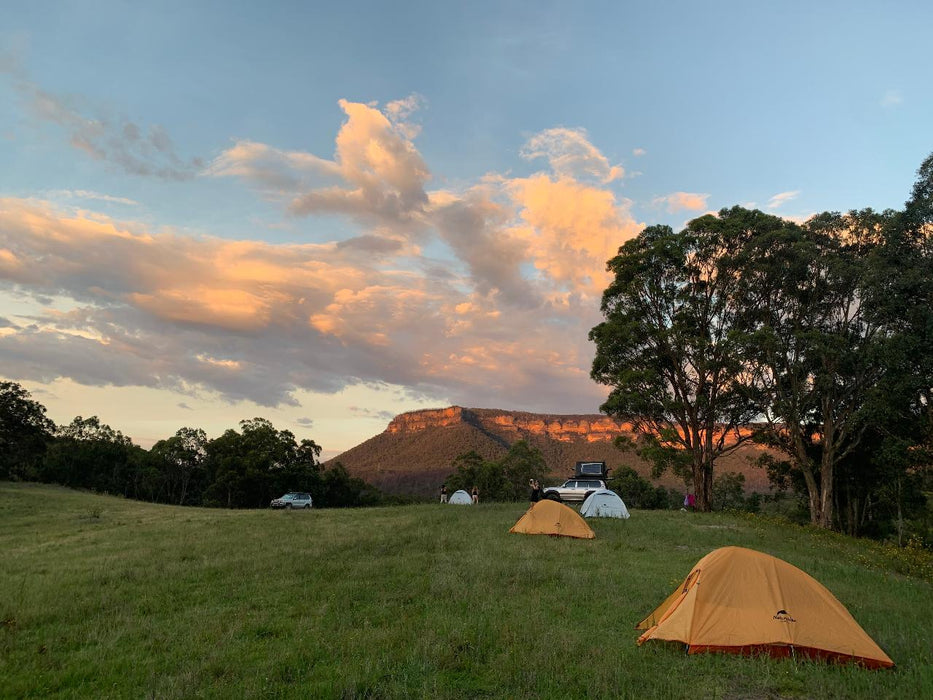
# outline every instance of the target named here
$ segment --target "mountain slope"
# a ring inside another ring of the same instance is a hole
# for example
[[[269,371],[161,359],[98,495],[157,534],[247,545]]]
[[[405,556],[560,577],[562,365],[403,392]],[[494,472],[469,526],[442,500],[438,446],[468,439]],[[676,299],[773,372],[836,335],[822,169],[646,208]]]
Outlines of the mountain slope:
[[[603,415],[570,415],[540,414],[492,409],[454,408],[430,409],[401,414],[392,420],[384,432],[333,458],[330,463],[341,462],[352,475],[362,478],[389,493],[427,496],[435,494],[446,476],[453,471],[452,462],[458,456],[473,449],[485,459],[500,458],[515,441],[524,440],[541,450],[551,477],[556,481],[568,477],[577,461],[605,461],[611,469],[624,465],[634,468],[644,477],[650,478],[650,466],[631,452],[623,452],[614,446],[616,436],[632,435],[631,426]],[[745,474],[747,491],[769,491],[765,471],[752,466],[748,458],[760,455],[760,447],[745,446],[717,462],[718,473],[733,471]],[[685,488],[682,481],[669,474],[653,482],[669,487]]]

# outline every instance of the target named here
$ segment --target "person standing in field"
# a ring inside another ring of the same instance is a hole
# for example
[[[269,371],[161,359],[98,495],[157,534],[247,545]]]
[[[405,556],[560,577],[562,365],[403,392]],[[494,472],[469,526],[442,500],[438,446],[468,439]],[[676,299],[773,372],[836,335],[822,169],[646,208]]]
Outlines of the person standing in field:
[[[541,488],[539,483],[537,479],[533,478],[528,481],[531,487],[531,491],[530,500],[532,506],[539,501],[541,497]]]
[[[474,504],[478,504],[478,490],[476,486],[474,485],[472,489],[471,494],[472,500]]]
[[[440,503],[443,504],[448,502],[448,494],[446,485],[442,485],[440,492]]]

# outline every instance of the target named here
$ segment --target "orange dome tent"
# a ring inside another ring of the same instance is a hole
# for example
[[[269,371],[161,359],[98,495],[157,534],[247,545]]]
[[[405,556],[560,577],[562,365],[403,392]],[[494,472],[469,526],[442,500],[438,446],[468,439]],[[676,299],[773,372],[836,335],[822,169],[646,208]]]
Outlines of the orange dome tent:
[[[888,668],[895,664],[864,631],[843,606],[825,587],[801,570],[775,557],[749,549],[731,546],[717,549],[700,560],[680,587],[635,628],[645,630],[637,644],[653,639],[684,642],[690,652],[767,653],[776,657],[795,655],[841,661],[852,661],[869,668]]]
[[[533,534],[540,534],[590,539],[595,538],[595,534],[581,517],[572,509],[567,506],[557,502],[545,499],[534,504],[516,523],[508,532],[512,533]]]

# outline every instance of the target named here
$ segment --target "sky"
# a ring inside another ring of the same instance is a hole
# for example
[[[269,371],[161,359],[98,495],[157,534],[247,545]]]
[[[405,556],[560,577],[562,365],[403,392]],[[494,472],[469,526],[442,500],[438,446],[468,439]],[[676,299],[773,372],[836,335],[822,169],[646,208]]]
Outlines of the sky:
[[[594,351],[587,332],[599,322],[607,259],[648,224],[680,228],[695,216],[740,204],[801,221],[816,211],[902,207],[922,160],[933,148],[929,45],[933,6],[926,2],[409,2],[51,1],[3,3],[0,30],[0,378],[21,383],[60,425],[93,414],[146,448],[186,426],[204,428],[211,438],[257,415],[320,445],[329,458],[382,431],[398,412],[451,405],[556,413],[596,413],[608,390],[588,378]]]

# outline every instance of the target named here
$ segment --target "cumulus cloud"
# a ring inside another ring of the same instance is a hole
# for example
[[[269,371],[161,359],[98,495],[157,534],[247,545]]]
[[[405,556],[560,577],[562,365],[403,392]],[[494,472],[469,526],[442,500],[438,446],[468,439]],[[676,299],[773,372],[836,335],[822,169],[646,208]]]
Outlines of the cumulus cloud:
[[[769,200],[765,208],[769,210],[776,210],[788,202],[796,198],[800,193],[799,189],[792,191],[786,191],[773,195]]]
[[[637,147],[633,149],[633,155],[637,157],[640,157],[646,155],[647,153],[646,149],[638,147]]]
[[[391,103],[386,113],[373,106],[341,100],[339,104],[347,118],[336,137],[336,150],[332,160],[297,151],[286,151],[250,141],[240,141],[219,155],[207,168],[207,173],[216,176],[236,176],[261,189],[290,196],[289,211],[296,216],[319,214],[345,214],[369,224],[396,225],[412,224],[419,217],[428,201],[424,186],[431,174],[411,140],[414,132],[405,120],[420,105],[416,97]]]
[[[522,222],[514,230],[527,245],[531,263],[560,289],[598,297],[608,282],[605,264],[615,253],[622,242],[635,236],[641,227],[629,214],[630,201],[617,202],[612,192],[565,178],[553,179],[545,174],[513,180],[508,183],[509,191],[520,208]]]
[[[560,177],[577,178],[593,178],[604,184],[611,182],[624,176],[624,170],[620,165],[612,166],[604,155],[591,144],[584,129],[552,128],[543,131],[531,137],[522,149],[520,153],[523,158],[530,160],[541,158],[547,159],[552,170]]]
[[[334,163],[304,152],[284,151],[265,144],[242,140],[223,152],[208,165],[204,174],[217,177],[230,176],[242,178],[259,189],[273,193],[295,193],[309,187],[317,178],[339,178],[339,167]]]
[[[652,200],[652,206],[664,206],[669,213],[673,213],[686,210],[691,211],[700,211],[707,208],[707,201],[710,195],[705,193],[675,192],[667,195],[657,197]]]

